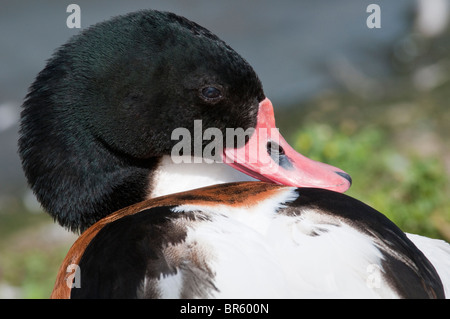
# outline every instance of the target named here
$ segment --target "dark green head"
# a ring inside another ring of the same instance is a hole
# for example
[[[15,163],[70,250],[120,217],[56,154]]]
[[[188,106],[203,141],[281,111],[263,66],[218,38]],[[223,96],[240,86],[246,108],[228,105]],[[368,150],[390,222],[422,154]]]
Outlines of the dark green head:
[[[263,89],[257,76],[249,64],[224,42],[198,24],[171,13],[146,10],[117,17],[90,27],[58,49],[32,85],[23,105],[19,149],[25,173],[30,185],[45,209],[63,225],[75,230],[83,230],[101,218],[116,210],[144,199],[148,189],[148,177],[162,155],[170,155],[170,150],[176,142],[171,140],[171,132],[180,126],[192,130],[195,119],[202,119],[203,128],[216,127],[225,132],[225,128],[240,127],[244,129],[255,126],[259,102],[264,99]]]

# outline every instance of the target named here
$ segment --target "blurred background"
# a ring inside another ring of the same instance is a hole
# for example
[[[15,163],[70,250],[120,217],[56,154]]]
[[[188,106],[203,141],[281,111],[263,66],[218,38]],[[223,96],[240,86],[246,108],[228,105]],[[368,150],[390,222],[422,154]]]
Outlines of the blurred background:
[[[39,1],[0,0],[0,298],[49,298],[59,265],[76,236],[56,225],[42,210],[27,187],[17,153],[18,123],[21,104],[29,86],[55,49],[81,30],[66,28],[67,6],[74,2],[81,7],[81,29],[112,16],[140,9],[149,8],[175,12],[197,22],[219,36],[250,62],[262,80],[266,94],[274,104],[278,126],[290,144],[306,156],[340,167],[353,177],[353,185],[348,193],[384,213],[405,231],[450,241],[450,30],[449,22],[450,0],[342,0],[338,1],[316,0],[241,1],[177,0]],[[381,29],[367,28],[367,5],[377,3],[381,9]]]

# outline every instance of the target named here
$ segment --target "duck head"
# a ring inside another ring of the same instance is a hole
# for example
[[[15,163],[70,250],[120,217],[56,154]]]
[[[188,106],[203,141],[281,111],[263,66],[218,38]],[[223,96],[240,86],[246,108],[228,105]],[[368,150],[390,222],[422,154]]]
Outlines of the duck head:
[[[156,195],[161,171],[179,140],[173,139],[172,132],[181,127],[194,134],[196,121],[201,120],[203,132],[212,127],[223,133],[221,142],[224,147],[217,152],[215,167],[240,171],[258,180],[300,187],[318,187],[343,192],[350,187],[350,177],[340,169],[310,160],[294,151],[275,128],[272,103],[265,96],[260,81],[251,66],[222,40],[198,24],[171,13],[145,10],[114,18],[87,29],[58,49],[32,85],[23,105],[19,144],[19,152],[28,182],[42,205],[59,223],[73,230],[82,231],[100,219],[117,210]],[[233,144],[225,140],[227,128],[238,128],[250,133]],[[206,185],[186,180],[182,190]],[[233,177],[216,182],[239,180],[236,174],[225,174]],[[203,140],[200,147],[206,148],[212,141]]]

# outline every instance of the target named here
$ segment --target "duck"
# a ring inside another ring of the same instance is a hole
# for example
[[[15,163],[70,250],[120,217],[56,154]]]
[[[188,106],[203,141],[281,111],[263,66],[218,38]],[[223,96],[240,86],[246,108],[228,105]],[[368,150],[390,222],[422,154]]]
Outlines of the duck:
[[[249,63],[227,44],[207,29],[177,14],[148,9],[117,16],[89,27],[58,48],[31,85],[22,107],[20,123],[19,154],[27,181],[43,208],[62,226],[79,235],[64,259],[58,272],[51,298],[444,298],[450,296],[450,246],[443,241],[405,233],[379,211],[343,193],[351,186],[351,177],[341,169],[309,159],[293,149],[276,129],[272,102],[265,96],[260,79]]]

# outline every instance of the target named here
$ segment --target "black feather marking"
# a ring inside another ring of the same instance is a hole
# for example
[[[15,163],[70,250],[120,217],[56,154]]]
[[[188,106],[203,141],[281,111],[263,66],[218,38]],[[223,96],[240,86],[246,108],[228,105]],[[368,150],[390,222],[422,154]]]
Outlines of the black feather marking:
[[[204,260],[198,258],[201,248],[194,245],[187,247],[185,243],[187,232],[186,226],[191,225],[196,222],[208,222],[208,217],[198,212],[181,212],[173,213],[170,207],[163,206],[145,210],[136,214],[124,217],[105,226],[89,244],[80,260],[81,288],[71,288],[71,298],[157,298],[161,297],[158,285],[159,279],[182,272],[183,281],[180,290],[180,298],[200,298],[208,296],[209,292],[215,289],[213,282],[213,275]]]
[[[322,189],[312,188],[300,188],[296,190],[299,195],[295,201],[286,203],[286,207],[280,210],[280,214],[293,215],[301,215],[305,209],[310,209],[329,218],[330,223],[342,221],[371,237],[384,255],[383,268],[386,279],[399,295],[405,298],[445,298],[442,282],[434,267],[421,251],[407,237],[405,233],[381,213],[367,205],[353,198],[343,194]]]

